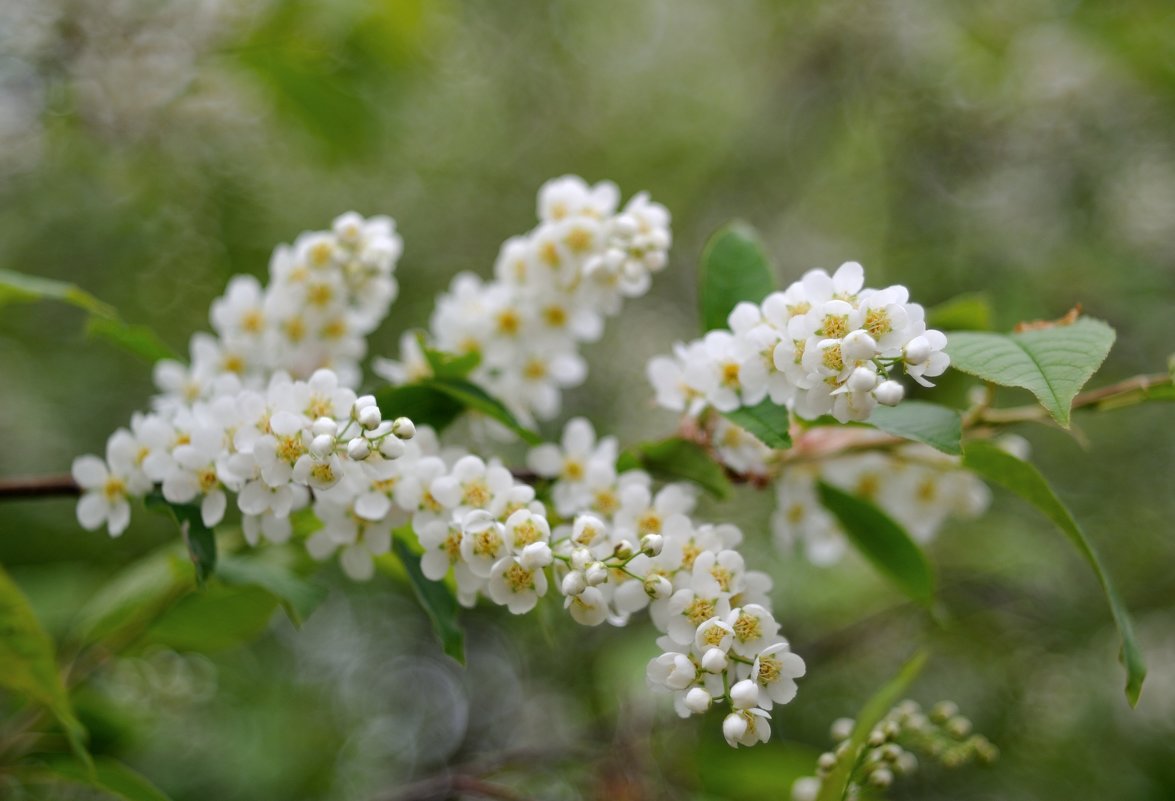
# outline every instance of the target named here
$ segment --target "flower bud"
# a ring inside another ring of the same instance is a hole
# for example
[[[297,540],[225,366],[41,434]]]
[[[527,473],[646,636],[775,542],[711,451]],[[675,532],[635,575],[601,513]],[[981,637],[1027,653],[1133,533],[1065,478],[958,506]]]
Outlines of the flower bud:
[[[724,736],[729,743],[733,744],[744,736],[748,727],[748,723],[744,716],[736,712],[732,712],[726,716],[723,722],[723,732]]]
[[[401,457],[405,453],[406,447],[402,440],[393,435],[389,435],[383,439],[379,446],[380,453],[387,459],[396,459]]]
[[[316,437],[327,435],[334,436],[337,431],[337,426],[336,421],[328,417],[323,416],[315,420],[311,427],[312,434]]]
[[[878,386],[878,375],[874,370],[867,367],[857,367],[852,372],[847,379],[846,384],[849,389],[854,392],[867,392],[872,390]]]
[[[702,669],[707,672],[716,674],[721,672],[726,669],[728,662],[727,654],[719,648],[709,648],[703,655],[701,662]]]
[[[525,569],[532,571],[544,567],[552,563],[553,558],[551,550],[548,544],[540,541],[531,543],[523,548],[519,561]]]
[[[633,544],[627,540],[622,540],[615,546],[614,555],[618,558],[624,560],[629,559],[633,555],[635,550]]]
[[[638,230],[638,225],[636,219],[630,214],[623,213],[616,216],[612,222],[612,230],[618,236],[625,239],[630,238],[636,234]]]
[[[866,331],[861,329],[849,332],[843,339],[841,345],[842,357],[846,363],[871,360],[878,354],[878,346],[873,337]]]
[[[832,741],[838,742],[847,739],[851,736],[855,723],[854,719],[848,718],[839,718],[833,722],[830,732]]]
[[[712,699],[709,693],[701,687],[694,687],[687,692],[684,699],[685,707],[695,714],[701,714],[708,710],[712,702]]]
[[[362,437],[355,437],[348,442],[347,449],[347,454],[352,460],[359,461],[365,460],[370,455],[371,451],[370,445],[366,439]]]
[[[663,549],[664,541],[663,537],[659,534],[648,534],[641,538],[640,542],[641,552],[651,557],[655,557],[659,555]]]
[[[608,577],[608,569],[602,562],[596,561],[589,565],[585,571],[585,575],[587,582],[590,586],[597,586],[607,581]]]
[[[756,682],[749,679],[745,679],[736,683],[731,687],[730,692],[732,704],[736,709],[746,709],[757,705],[759,700],[759,688]]]
[[[880,789],[888,788],[893,783],[893,773],[887,768],[878,768],[870,772],[868,779],[869,784]]]
[[[873,393],[878,402],[887,406],[895,406],[901,402],[904,396],[904,387],[896,381],[891,380],[887,380],[882,382],[874,389]]]
[[[945,728],[949,734],[957,739],[961,739],[967,736],[972,731],[972,723],[968,718],[961,716],[957,716],[952,718],[946,723]]]
[[[671,582],[664,576],[655,574],[651,574],[644,579],[644,589],[646,593],[651,599],[656,600],[667,598],[672,593],[673,589]]]
[[[311,454],[319,458],[324,458],[333,452],[335,441],[332,435],[326,434],[321,434],[314,437],[309,448]]]
[[[909,364],[916,365],[924,363],[929,359],[931,352],[931,345],[926,337],[920,335],[910,340],[905,347],[905,361]]]
[[[380,410],[377,406],[366,406],[358,410],[357,420],[361,427],[367,430],[372,430],[379,426],[382,421]]]
[[[414,423],[408,417],[400,417],[393,420],[392,430],[395,435],[401,439],[406,440],[410,440],[415,436],[416,430]]]
[[[581,547],[573,549],[570,556],[570,565],[573,570],[584,572],[592,562],[592,556],[589,550]]]
[[[830,752],[824,752],[819,757],[817,761],[817,768],[822,772],[828,772],[835,768],[838,760],[836,755]]]
[[[819,795],[822,783],[819,778],[807,776],[796,779],[792,786],[791,797],[791,801],[816,801]]]
[[[580,571],[576,570],[569,573],[563,578],[561,586],[562,593],[566,596],[577,596],[584,592],[588,585],[583,573]]]
[[[958,714],[958,705],[951,701],[941,701],[932,708],[930,715],[931,719],[935,722],[941,724]]]

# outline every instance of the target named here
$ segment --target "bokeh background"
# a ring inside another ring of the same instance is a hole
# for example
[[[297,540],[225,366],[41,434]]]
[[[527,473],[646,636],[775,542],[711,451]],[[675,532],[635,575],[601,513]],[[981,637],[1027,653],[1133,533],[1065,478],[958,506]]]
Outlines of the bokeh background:
[[[936,2],[932,0],[491,2],[231,0],[0,0],[0,266],[78,283],[181,350],[233,273],[265,274],[270,249],[349,210],[394,215],[407,246],[398,270],[402,295],[369,351],[392,355],[401,331],[425,324],[434,297],[460,269],[488,275],[501,240],[534,226],[534,192],[545,179],[566,173],[617,181],[626,195],[647,189],[674,214],[672,265],[588,353],[592,375],[565,403],[626,443],[673,431],[673,417],[650,408],[644,360],[697,331],[695,266],[706,235],[733,216],[760,227],[784,283],[808,268],[861,260],[875,285],[901,281],[926,305],[969,291],[987,294],[998,327],[1063,313],[1076,303],[1117,327],[1120,338],[1098,383],[1166,368],[1175,319],[1175,9],[1165,0]],[[776,715],[774,741],[750,752],[726,749],[717,717],[682,722],[644,687],[644,662],[655,654],[651,629],[584,631],[556,613],[516,620],[494,608],[467,613],[471,661],[464,671],[442,657],[413,598],[388,578],[356,589],[327,570],[332,595],[299,631],[277,613],[254,642],[199,655],[155,648],[121,660],[95,680],[88,705],[108,712],[95,743],[125,758],[179,801],[187,799],[375,799],[457,762],[533,748],[507,782],[539,798],[779,798],[828,745],[827,724],[854,711],[919,643],[930,642],[936,655],[911,695],[925,703],[952,697],[1004,753],[994,768],[927,769],[892,793],[899,799],[1169,799],[1175,796],[1175,444],[1170,406],[1077,417],[1080,438],[1042,427],[1024,429],[1038,462],[1094,536],[1136,619],[1152,671],[1137,711],[1126,706],[1111,619],[1093,577],[1060,535],[1021,503],[1000,493],[988,517],[949,527],[930,548],[953,624],[938,630],[860,562],[817,570],[770,546],[767,500],[747,488],[703,516],[742,524],[753,556],[775,575],[777,614],[810,669],[797,700]],[[82,314],[66,306],[28,305],[0,309],[0,475],[60,473],[146,404],[151,388],[146,364],[84,334]],[[32,598],[47,627],[59,633],[104,577],[176,535],[163,517],[141,510],[118,542],[77,527],[69,499],[0,503],[0,559]],[[942,392],[962,403],[967,383],[956,378]]]

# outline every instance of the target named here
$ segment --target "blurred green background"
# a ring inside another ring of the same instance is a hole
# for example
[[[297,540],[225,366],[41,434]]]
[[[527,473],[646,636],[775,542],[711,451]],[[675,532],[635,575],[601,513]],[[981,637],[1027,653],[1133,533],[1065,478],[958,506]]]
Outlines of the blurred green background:
[[[400,298],[369,352],[393,355],[400,331],[426,323],[433,298],[459,269],[488,274],[502,239],[534,226],[534,193],[545,179],[569,172],[649,192],[674,214],[672,264],[587,353],[592,375],[564,404],[627,443],[673,430],[673,417],[650,408],[644,361],[697,331],[695,269],[704,238],[727,218],[744,217],[762,230],[784,284],[808,268],[861,260],[873,286],[899,281],[928,306],[963,292],[986,292],[1001,330],[1022,319],[1057,317],[1076,303],[1118,328],[1119,340],[1098,382],[1164,369],[1175,325],[1175,10],[1166,0],[992,2],[612,0],[548,2],[1,0],[0,26],[0,267],[76,282],[182,350],[233,273],[265,274],[271,248],[348,210],[394,215],[405,241]],[[928,703],[950,696],[1004,752],[996,767],[949,773],[929,768],[895,790],[897,799],[1169,799],[1175,796],[1175,444],[1170,407],[1138,407],[1076,421],[1084,442],[1047,428],[1026,429],[1037,461],[1095,538],[1137,621],[1152,670],[1137,711],[1126,707],[1110,616],[1090,571],[1037,514],[1001,493],[984,519],[947,528],[931,548],[954,625],[937,631],[863,564],[820,570],[776,554],[768,541],[769,500],[748,489],[704,516],[742,524],[755,558],[775,575],[778,618],[810,668],[797,700],[776,714],[773,743],[747,752],[726,749],[717,717],[681,722],[644,688],[644,662],[656,653],[650,628],[585,632],[557,615],[516,620],[493,608],[469,612],[470,668],[444,662],[413,599],[388,579],[359,589],[334,579],[331,596],[299,632],[277,614],[254,644],[200,656],[159,650],[121,660],[94,680],[92,706],[122,704],[124,721],[95,740],[183,799],[372,799],[473,756],[542,746],[511,779],[537,798],[779,798],[828,745],[827,724],[853,712],[919,643],[931,642],[936,655],[912,696]],[[147,365],[83,334],[82,314],[66,306],[4,306],[0,326],[0,476],[63,472],[77,453],[96,452],[152,392]],[[106,575],[176,535],[163,517],[138,509],[131,530],[116,542],[78,528],[68,499],[0,503],[0,557],[56,633]],[[967,383],[957,379],[943,390],[961,402]]]

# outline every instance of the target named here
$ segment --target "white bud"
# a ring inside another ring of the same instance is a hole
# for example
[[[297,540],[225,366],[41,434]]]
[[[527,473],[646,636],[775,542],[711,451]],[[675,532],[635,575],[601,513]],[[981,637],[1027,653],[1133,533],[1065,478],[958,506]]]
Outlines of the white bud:
[[[712,698],[708,692],[700,687],[694,687],[687,692],[684,699],[685,706],[694,714],[701,714],[708,710],[712,702]]]
[[[831,730],[831,739],[836,742],[848,739],[851,735],[855,724],[854,720],[850,718],[839,718],[832,723]]]
[[[551,550],[548,544],[540,541],[531,543],[524,548],[520,556],[519,561],[525,569],[533,571],[551,564],[553,558]]]
[[[931,345],[926,337],[920,335],[910,340],[906,345],[904,349],[905,355],[905,361],[909,364],[917,365],[927,361],[931,354]]]
[[[888,768],[878,768],[869,773],[868,782],[873,786],[882,789],[888,788],[893,783],[893,774]]]
[[[857,367],[852,372],[847,380],[846,384],[851,391],[858,392],[867,392],[874,389],[878,384],[879,377],[876,372],[868,367]]]
[[[748,727],[748,723],[744,716],[738,713],[729,713],[723,721],[723,732],[724,736],[729,743],[733,745],[745,735]]]
[[[327,435],[334,436],[337,431],[337,425],[335,420],[324,416],[315,420],[311,427],[312,434],[316,437]]]
[[[416,430],[414,423],[408,417],[399,417],[394,420],[392,428],[393,433],[402,440],[410,440],[415,436]]]
[[[792,787],[791,801],[814,801],[818,798],[822,783],[817,777],[800,777],[795,781]]]
[[[591,553],[588,549],[580,547],[573,549],[570,558],[570,564],[573,570],[582,571],[586,570],[593,560]]]
[[[389,435],[383,439],[379,446],[380,453],[387,459],[396,459],[401,457],[405,453],[406,447],[403,441],[393,435]]]
[[[636,220],[631,214],[621,214],[613,219],[612,224],[613,232],[618,236],[624,238],[630,238],[635,235],[638,229],[638,225]]]
[[[357,420],[361,427],[368,430],[372,430],[379,426],[382,421],[380,410],[377,406],[366,406],[358,410]]]
[[[886,380],[877,385],[873,392],[874,396],[880,404],[888,406],[895,406],[901,402],[904,396],[904,387],[899,382],[891,380]]]
[[[360,411],[365,408],[378,405],[374,395],[368,394],[357,397],[352,406],[352,416],[357,417]]]
[[[672,593],[673,589],[672,585],[666,577],[660,575],[652,574],[645,578],[644,583],[644,588],[647,595],[652,599],[657,600],[666,598]]]
[[[362,437],[355,437],[348,442],[347,449],[347,454],[352,460],[359,461],[365,460],[370,455],[371,451],[370,445],[366,439]]]
[[[874,358],[878,352],[878,346],[873,337],[865,330],[860,329],[849,332],[841,342],[841,353],[845,362],[867,361]]]
[[[597,586],[607,581],[608,577],[608,569],[602,562],[596,561],[589,565],[585,571],[585,575],[587,582],[590,586]]]
[[[580,571],[576,570],[568,573],[563,579],[561,585],[562,593],[566,596],[577,596],[584,592],[588,586],[584,574]]]
[[[614,555],[620,559],[629,559],[633,554],[635,549],[632,543],[627,540],[622,540],[615,546]]]
[[[321,434],[314,437],[309,448],[313,456],[324,458],[333,452],[335,443],[334,437],[329,434]]]
[[[662,551],[664,543],[663,537],[659,534],[646,534],[640,541],[641,551],[648,556],[655,557],[659,555]]]
[[[728,662],[727,654],[719,648],[710,648],[703,654],[701,665],[704,671],[715,674],[720,673],[726,669]]]
[[[745,679],[734,684],[730,690],[731,699],[733,706],[737,709],[746,709],[757,705],[759,700],[759,688],[756,682],[749,679]]]

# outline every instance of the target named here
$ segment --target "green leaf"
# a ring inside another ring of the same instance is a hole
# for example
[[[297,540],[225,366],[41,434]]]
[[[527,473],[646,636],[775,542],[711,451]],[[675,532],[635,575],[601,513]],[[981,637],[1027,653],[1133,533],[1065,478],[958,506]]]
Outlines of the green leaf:
[[[49,709],[61,725],[72,748],[84,765],[88,766],[90,758],[85,746],[86,731],[75,715],[63,681],[57,667],[53,642],[42,627],[26,597],[0,566],[0,686],[21,693]]]
[[[280,602],[294,625],[299,626],[326,598],[329,590],[325,586],[299,575],[288,567],[266,558],[260,554],[246,556],[228,555],[221,558],[217,575],[224,583],[234,586],[255,586],[266,590]]]
[[[937,404],[907,400],[894,407],[877,405],[867,422],[886,433],[923,443],[950,455],[961,455],[962,421],[958,411]]]
[[[856,766],[867,744],[868,738],[873,729],[882,719],[906,694],[908,689],[923,668],[928,658],[928,651],[920,650],[901,669],[896,675],[871,697],[857,716],[846,752],[838,758],[835,768],[824,778],[816,801],[842,801],[845,797]]]
[[[214,532],[203,523],[200,506],[195,504],[178,504],[167,502],[159,491],[154,491],[144,498],[147,508],[168,509],[179,525],[181,534],[186,545],[192,562],[195,566],[197,583],[202,586],[216,570],[217,550]]]
[[[96,592],[84,606],[73,626],[73,636],[84,644],[92,644],[100,641],[125,643],[143,633],[151,621],[194,588],[194,569],[183,559],[181,550],[173,545],[169,545],[141,559],[123,570]]]
[[[378,405],[384,418],[408,417],[417,425],[428,425],[439,433],[455,421],[465,409],[464,404],[435,388],[423,383],[414,383],[391,387],[385,387],[375,393]]]
[[[162,614],[146,632],[145,641],[183,651],[213,652],[236,647],[257,637],[268,625],[278,605],[278,599],[267,590],[257,586],[238,587],[219,583],[209,583],[202,591],[186,595]]]
[[[75,762],[62,759],[54,759],[43,765],[17,768],[16,776],[23,782],[41,784],[54,784],[62,782],[78,784],[100,790],[122,801],[169,801],[168,797],[147,779],[123,763],[107,757],[99,757],[94,760],[92,773]]]
[[[774,274],[757,233],[752,227],[742,221],[734,221],[719,229],[707,242],[701,257],[699,297],[703,331],[726,328],[728,315],[738,303],[744,301],[759,303],[776,288]]]
[[[0,269],[0,305],[15,302],[31,302],[43,300],[53,300],[63,302],[84,310],[95,316],[116,320],[118,316],[114,308],[73,284],[7,270]]]
[[[929,327],[941,330],[972,331],[987,331],[992,329],[992,312],[990,300],[985,292],[962,294],[926,310],[926,322]]]
[[[417,332],[417,338],[422,351],[435,376],[449,378],[465,378],[481,363],[481,353],[475,350],[465,354],[455,354],[435,349],[428,345],[425,332]]]
[[[957,332],[948,335],[947,352],[955,369],[1004,386],[1020,387],[1031,391],[1060,426],[1069,427],[1072,400],[1105,359],[1115,339],[1115,332],[1110,326],[1096,319],[1084,317],[1072,324],[1008,334]]]
[[[393,551],[404,567],[415,595],[428,616],[445,653],[461,664],[465,663],[464,633],[458,621],[458,604],[449,588],[442,582],[431,581],[422,573],[419,554],[413,552],[404,540],[416,537],[410,528],[397,530],[393,539]]]
[[[92,316],[87,323],[86,330],[87,335],[107,340],[127,351],[144,359],[150,363],[165,359],[179,359],[177,355],[153,330],[146,326],[126,323],[120,320],[104,317]]]
[[[543,440],[536,432],[521,425],[501,401],[491,396],[475,384],[463,379],[437,377],[426,381],[425,385],[436,389],[461,403],[470,410],[484,414],[500,423],[518,435],[528,444],[541,444]]]
[[[819,482],[818,491],[822,504],[835,515],[849,539],[874,565],[914,600],[927,605],[934,599],[934,577],[924,553],[903,528],[873,504],[824,482]]]
[[[963,465],[986,480],[999,485],[1013,492],[1036,507],[1064,532],[1093,570],[1105,594],[1121,638],[1121,660],[1127,672],[1126,695],[1131,706],[1136,706],[1147,670],[1133,631],[1133,625],[1128,611],[1114,587],[1097,554],[1091,541],[1036,467],[1015,457],[987,441],[976,441],[966,444]]]
[[[753,407],[745,407],[729,412],[722,413],[725,418],[746,430],[770,448],[779,449],[789,448],[792,443],[790,433],[790,413],[786,407],[775,404],[768,399]]]
[[[683,480],[694,482],[719,499],[728,498],[732,490],[732,485],[724,470],[703,447],[694,442],[677,437],[659,441],[637,444],[624,452],[618,461],[621,471],[638,467],[645,469],[656,477],[666,481]]]

